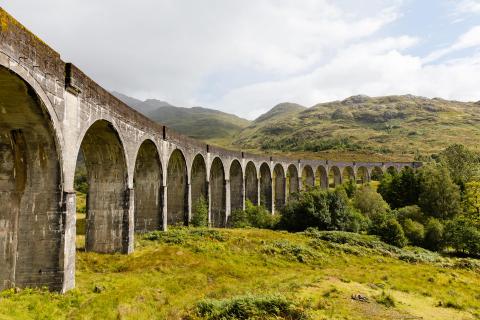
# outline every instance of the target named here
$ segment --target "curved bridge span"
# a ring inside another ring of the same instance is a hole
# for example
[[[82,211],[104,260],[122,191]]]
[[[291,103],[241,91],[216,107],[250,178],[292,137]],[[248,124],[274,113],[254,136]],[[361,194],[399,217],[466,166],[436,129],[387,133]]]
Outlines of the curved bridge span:
[[[245,207],[246,200],[263,205],[273,213],[286,204],[290,194],[308,186],[319,186],[325,188],[341,184],[345,179],[352,179],[358,183],[367,182],[375,171],[399,170],[407,166],[416,168],[422,164],[391,162],[381,163],[339,162],[319,160],[297,160],[235,152],[207,145],[179,134],[150,120],[127,106],[97,84],[72,64],[63,62],[59,54],[45,44],[0,8],[0,281],[0,290],[8,287],[47,286],[54,290],[65,291],[74,287],[75,269],[76,202],[74,180],[77,158],[80,153],[86,165],[89,188],[87,202],[86,250],[104,253],[118,252],[129,253],[133,251],[134,233],[166,229],[168,225],[188,224],[195,204],[203,197],[208,204],[210,226],[226,227],[231,211]]]

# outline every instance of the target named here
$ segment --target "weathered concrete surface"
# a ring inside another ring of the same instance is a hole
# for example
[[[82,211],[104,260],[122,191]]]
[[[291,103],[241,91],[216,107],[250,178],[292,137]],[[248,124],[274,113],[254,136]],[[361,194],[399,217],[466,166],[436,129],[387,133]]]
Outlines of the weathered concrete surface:
[[[55,290],[67,291],[75,286],[75,203],[74,176],[78,154],[83,151],[89,183],[86,244],[87,251],[132,253],[134,230],[141,232],[157,229],[166,229],[168,225],[188,224],[194,203],[202,196],[208,201],[211,225],[224,226],[232,210],[244,208],[246,199],[263,205],[273,212],[288,201],[288,195],[299,190],[302,185],[318,185],[324,187],[329,183],[337,185],[342,182],[342,172],[347,171],[349,176],[360,177],[364,180],[390,170],[401,170],[404,166],[419,167],[420,163],[362,163],[268,157],[213,147],[179,134],[168,128],[152,121],[130,108],[97,84],[74,65],[61,60],[60,55],[26,29],[0,8],[0,289],[15,286],[48,286]]]

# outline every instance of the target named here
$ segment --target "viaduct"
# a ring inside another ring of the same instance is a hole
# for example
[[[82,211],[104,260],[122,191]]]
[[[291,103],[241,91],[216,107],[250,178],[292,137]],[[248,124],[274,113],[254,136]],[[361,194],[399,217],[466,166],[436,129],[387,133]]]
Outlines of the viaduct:
[[[87,170],[89,189],[87,197],[86,250],[103,253],[131,253],[134,249],[134,233],[166,229],[168,225],[188,224],[193,205],[202,196],[208,201],[210,226],[225,227],[232,210],[244,208],[246,199],[265,206],[273,213],[287,203],[291,193],[308,186],[318,185],[324,188],[342,183],[346,178],[366,183],[374,171],[385,172],[390,166],[397,171],[406,166],[417,167],[419,163],[380,163],[338,162],[318,160],[297,160],[263,156],[227,150],[207,145],[184,136],[148,119],[127,106],[97,84],[74,65],[61,60],[61,56],[0,8],[0,288],[44,286],[64,292],[75,286],[76,200],[74,186],[74,178],[78,154],[82,153]]]

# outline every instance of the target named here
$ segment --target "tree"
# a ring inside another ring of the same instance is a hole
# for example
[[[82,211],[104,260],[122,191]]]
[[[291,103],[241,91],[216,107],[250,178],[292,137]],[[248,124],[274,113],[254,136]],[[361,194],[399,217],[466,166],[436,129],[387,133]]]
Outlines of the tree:
[[[424,246],[428,249],[436,251],[441,250],[444,244],[444,227],[442,223],[438,219],[430,218],[427,222],[425,226]]]
[[[446,243],[454,248],[458,252],[467,253],[473,255],[480,255],[480,230],[471,224],[467,219],[459,217],[450,221],[448,221],[445,227],[445,237]]]
[[[410,219],[417,222],[423,223],[424,221],[424,215],[419,206],[417,205],[411,205],[413,206],[408,206],[400,208],[396,210],[396,215],[398,220],[402,225],[406,219]]]
[[[191,224],[195,227],[207,227],[208,225],[208,206],[206,200],[202,197],[200,197],[195,204],[193,210],[192,209],[193,212],[191,220]]]
[[[404,234],[402,227],[396,219],[391,218],[384,224],[379,235],[382,241],[395,246],[399,247],[403,247],[407,244],[407,240]]]
[[[469,220],[478,227],[480,227],[480,182],[476,181],[472,181],[465,184],[464,199],[464,214],[465,218]]]
[[[381,195],[375,191],[372,187],[368,185],[364,185],[357,189],[352,202],[354,207],[358,210],[365,215],[370,218],[375,215],[382,214],[389,210],[389,206],[387,202],[383,199]]]
[[[450,173],[452,180],[463,190],[466,183],[472,180],[473,178],[478,177],[480,170],[480,159],[479,155],[470,150],[463,145],[459,144],[453,144],[448,147],[439,154],[439,161],[447,167]]]
[[[405,219],[405,220],[403,224],[403,228],[405,235],[411,244],[415,245],[416,246],[421,246],[423,243],[425,234],[424,227],[420,222],[414,221],[409,218]]]
[[[419,205],[423,212],[429,216],[441,219],[450,219],[454,217],[461,211],[460,192],[459,187],[453,183],[448,170],[444,165],[428,165],[420,169],[420,188]]]
[[[418,179],[413,169],[409,167],[405,167],[400,173],[388,173],[383,176],[378,188],[378,191],[389,205],[394,209],[416,204],[418,203],[419,185]]]

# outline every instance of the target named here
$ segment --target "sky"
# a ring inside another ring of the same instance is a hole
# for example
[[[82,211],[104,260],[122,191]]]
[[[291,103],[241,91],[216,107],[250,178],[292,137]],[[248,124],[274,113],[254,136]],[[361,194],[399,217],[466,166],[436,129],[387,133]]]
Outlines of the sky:
[[[0,6],[60,53],[64,61],[74,63],[102,86],[140,99],[155,98],[183,107],[202,106],[229,112],[252,120],[281,102],[293,102],[309,107],[318,103],[341,99],[358,94],[373,96],[407,94],[464,101],[480,101],[480,0],[284,0],[34,0],[0,0]]]

